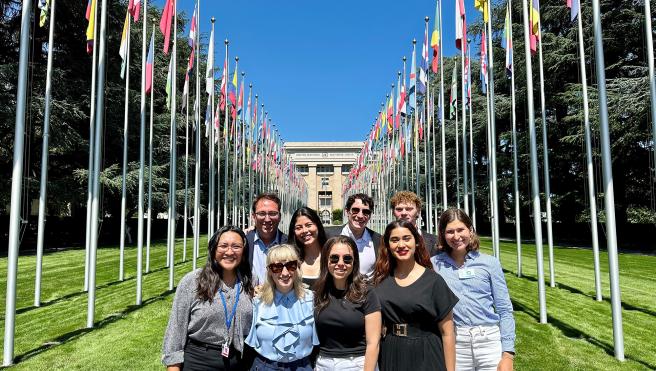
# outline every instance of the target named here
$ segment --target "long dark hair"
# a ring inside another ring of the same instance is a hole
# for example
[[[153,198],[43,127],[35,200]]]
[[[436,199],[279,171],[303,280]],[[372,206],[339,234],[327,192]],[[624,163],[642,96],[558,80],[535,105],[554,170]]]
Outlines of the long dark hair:
[[[318,243],[323,247],[327,240],[326,233],[320,218],[315,210],[304,206],[296,210],[291,217],[288,232],[288,243],[297,247],[300,259],[304,261],[305,251],[304,246],[300,244],[300,242],[295,240],[295,225],[298,218],[304,216],[308,218],[317,226],[318,232]]]
[[[438,226],[438,248],[442,251],[444,251],[450,255],[453,249],[446,243],[445,231],[448,224],[454,221],[461,221],[471,232],[470,242],[466,249],[468,251],[477,251],[480,247],[480,240],[475,230],[471,219],[463,210],[455,208],[449,208],[441,214]]]
[[[349,246],[353,257],[352,270],[351,274],[347,278],[347,286],[345,298],[352,303],[359,303],[363,302],[367,294],[367,287],[364,276],[359,272],[359,256],[357,246],[354,240],[347,236],[340,235],[329,239],[323,246],[320,261],[320,275],[314,286],[315,292],[315,313],[319,314],[322,310],[326,308],[330,301],[329,294],[335,287],[333,278],[328,271],[328,260],[332,247],[338,244],[343,244]]]
[[[231,232],[239,234],[244,244],[241,260],[237,268],[237,272],[241,280],[243,290],[253,297],[252,274],[248,256],[249,252],[249,247],[247,239],[244,233],[240,228],[230,225],[222,227],[213,234],[208,243],[208,254],[207,261],[198,276],[196,289],[198,298],[204,301],[211,301],[219,288],[223,274],[223,269],[215,260],[216,252],[220,238],[224,233]]]
[[[389,223],[385,230],[384,235],[379,247],[379,255],[375,267],[373,282],[377,285],[394,272],[397,264],[396,259],[391,256],[389,241],[393,230],[399,228],[407,228],[413,236],[415,241],[415,249],[414,256],[415,262],[426,268],[432,269],[428,253],[424,246],[425,244],[423,239],[419,234],[413,223],[405,220],[399,220]]]

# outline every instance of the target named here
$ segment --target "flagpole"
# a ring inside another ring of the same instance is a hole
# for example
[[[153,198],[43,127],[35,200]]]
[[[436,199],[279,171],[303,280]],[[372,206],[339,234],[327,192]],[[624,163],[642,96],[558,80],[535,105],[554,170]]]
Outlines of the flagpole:
[[[224,140],[225,140],[224,153],[224,185],[223,219],[223,225],[228,225],[227,213],[228,195],[227,197],[228,179],[228,168],[229,146],[227,132],[229,124],[229,107],[228,100],[229,102],[228,92],[229,64],[227,63],[228,59],[228,55],[229,39],[224,40],[226,54],[224,72],[225,89],[224,104],[225,111],[224,112],[224,130],[226,134]]]
[[[173,36],[173,69],[171,87],[171,118],[170,141],[170,165],[169,194],[169,207],[170,211],[168,216],[169,232],[168,244],[169,244],[170,263],[169,268],[169,291],[174,289],[175,248],[176,212],[176,178],[177,168],[176,170],[177,160],[176,149],[177,143],[177,121],[176,123],[177,105],[177,2],[174,1],[173,9],[174,13],[173,20],[174,25]]]
[[[41,288],[42,268],[43,251],[45,228],[45,216],[47,204],[47,186],[48,164],[50,116],[51,112],[51,81],[54,38],[55,10],[56,0],[52,0],[50,4],[49,14],[50,18],[46,83],[44,121],[41,168],[40,189],[38,225],[36,265],[34,307],[40,307]]]
[[[464,195],[464,207],[465,211],[468,215],[470,214],[469,207],[468,184],[467,159],[467,133],[466,126],[467,122],[466,117],[465,101],[466,97],[465,86],[465,56],[464,51],[467,46],[468,48],[468,42],[465,34],[461,42],[465,45],[461,49],[461,87],[462,97],[461,101],[462,119],[462,143],[463,159],[462,164]]]
[[[599,0],[592,0],[595,44],[595,61],[598,84],[598,91],[600,122],[600,130],[602,157],[602,168],[603,172],[607,241],[607,249],[609,261],[609,267],[611,302],[613,322],[614,346],[615,357],[620,361],[624,361],[624,347],[621,300],[619,281],[619,271],[617,249],[617,241],[615,215],[614,190],[612,172],[612,160],[610,146],[605,69]]]
[[[208,155],[209,178],[208,185],[208,242],[215,230],[215,199],[216,195],[214,185],[216,181],[221,181],[218,173],[215,179],[216,168],[215,167],[216,163],[214,158],[216,142],[215,135],[216,135],[215,122],[219,120],[215,105],[215,84],[214,77],[215,73],[214,66],[214,38],[212,36],[210,40],[211,45],[208,45],[208,53],[211,51],[212,55],[208,57],[208,62],[211,58],[212,65],[210,66],[211,72],[211,85],[210,97],[211,101],[210,108],[211,111],[209,121],[206,117],[209,126]],[[214,28],[215,18],[212,17],[211,35],[214,36]]]
[[[444,111],[444,78],[443,73],[444,69],[443,48],[440,48],[440,62],[442,62],[442,68],[440,68],[440,109],[441,131],[441,152],[442,174],[442,191],[443,211],[446,211],[448,206],[447,197],[447,189],[446,166],[446,149],[445,128],[446,130]],[[439,2],[440,35],[443,35],[442,8],[442,2],[438,0]]]
[[[232,213],[231,224],[237,225],[237,205],[238,201],[237,192],[237,148],[237,143],[235,142],[233,146],[234,148],[234,152],[232,160]],[[232,127],[233,131],[232,140],[235,141],[237,137],[237,129],[239,120],[238,119],[237,110],[239,91],[238,85],[235,89],[235,104],[232,109],[235,114]],[[239,58],[237,55],[235,58],[235,72],[237,72]]]
[[[647,57],[649,76],[650,88],[651,108],[652,130],[652,153],[654,157],[654,162],[655,176],[656,174],[656,79],[654,69],[654,52],[652,32],[653,31],[651,19],[650,0],[644,0],[645,4],[645,33],[646,35],[645,39],[647,46]],[[579,9],[579,19],[581,14]]]
[[[455,154],[456,170],[456,178],[457,208],[460,209],[461,207],[460,179],[460,155],[459,148],[458,117],[459,117],[457,107],[457,80],[455,80],[456,84],[454,92],[454,87],[452,84],[452,94],[454,95],[455,103],[455,123],[454,128],[455,133],[454,135],[456,156]],[[457,57],[455,57],[454,69],[457,70]],[[463,43],[465,42],[463,39]]]
[[[200,203],[200,180],[201,158],[201,140],[200,101],[200,74],[199,70],[200,66],[200,22],[198,21],[195,44],[197,58],[196,59],[196,98],[198,106],[195,111],[196,122],[195,129],[196,127],[195,137],[196,141],[195,158],[194,201],[194,245],[192,255],[192,269],[196,271],[199,251],[200,227],[201,222]],[[197,21],[200,19],[200,0],[196,4],[198,15]],[[215,21],[214,16],[211,18],[212,28]]]
[[[538,42],[539,77],[540,75],[540,99],[541,107],[542,129],[543,155],[543,159],[544,163],[543,170],[547,223],[548,256],[550,280],[550,287],[556,287],[555,274],[552,225],[551,200],[549,162],[549,155],[547,133],[545,96],[544,91],[544,73],[543,64],[542,41]],[[538,28],[541,36],[541,22],[538,18]]]
[[[149,153],[148,176],[148,192],[147,221],[147,235],[146,250],[145,273],[150,273],[150,250],[151,244],[152,204],[152,169],[154,128],[154,87],[151,87],[150,96],[150,106],[149,129]],[[153,17],[153,35],[155,30],[156,19]],[[153,55],[153,59],[152,68],[154,77],[155,59]],[[146,1],[144,1],[144,12],[145,14],[147,9],[146,6]],[[145,25],[145,17],[144,20],[144,29]]]
[[[488,65],[488,73],[489,85],[488,83],[490,105],[491,157],[490,156],[492,179],[492,189],[491,191],[493,199],[492,205],[493,209],[493,218],[494,239],[493,244],[496,251],[496,257],[500,259],[499,232],[499,209],[498,205],[499,201],[497,185],[496,150],[496,134],[494,90],[494,63],[492,37],[492,26],[491,28],[492,16],[491,7],[488,3],[487,9],[488,15],[487,29],[488,27],[488,48],[489,52]]]
[[[124,259],[125,241],[126,219],[126,184],[128,148],[128,130],[129,94],[130,60],[130,44],[131,18],[129,12],[127,12],[126,17],[127,22],[126,45],[125,74],[125,90],[124,113],[123,152],[122,184],[121,203],[120,245],[119,252],[119,281],[124,281]]]
[[[583,42],[583,29],[581,15],[580,1],[578,2],[578,14],[577,18],[579,56],[581,75],[584,118],[585,143],[586,147],[586,160],[588,192],[588,196],[590,212],[594,270],[595,286],[595,299],[600,302],[603,300],[601,284],[599,253],[597,210],[592,151],[591,132],[589,118],[589,105],[587,87],[587,75],[585,57],[585,50]]]
[[[471,73],[471,49],[468,47],[467,70],[467,102],[469,110],[469,150],[470,166],[471,198],[471,216],[474,228],[476,229],[477,225],[476,219],[475,194],[475,175],[474,170],[473,139],[473,115],[471,97],[471,86],[472,82]],[[469,46],[470,40],[469,38],[467,41]]]
[[[533,206],[533,219],[535,239],[538,282],[538,290],[539,322],[543,324],[547,323],[546,295],[545,291],[543,258],[542,232],[540,203],[539,182],[537,156],[537,143],[535,123],[532,71],[532,66],[530,44],[530,36],[531,28],[528,11],[528,0],[522,0],[524,31],[524,42],[526,71],[528,116],[530,147],[531,194]]]
[[[512,135],[513,157],[513,176],[514,198],[515,224],[516,240],[517,262],[517,276],[522,278],[522,252],[521,229],[520,221],[521,217],[520,210],[520,199],[518,175],[518,148],[517,135],[516,114],[515,91],[514,55],[514,50],[511,46],[509,52],[512,63],[511,78],[511,83]],[[512,46],[512,7],[512,1],[508,0],[509,32],[510,45]]]
[[[184,172],[185,176],[184,187],[184,197],[183,220],[183,248],[182,261],[186,263],[187,247],[187,236],[188,206],[188,184],[189,140],[189,91],[187,91],[186,102],[185,106],[186,110],[185,131],[185,159]],[[189,83],[188,79],[186,83],[188,88]],[[186,78],[190,79],[187,72]],[[193,48],[192,51],[193,54]]]
[[[7,266],[7,282],[5,316],[5,328],[3,348],[3,366],[8,366],[13,363],[16,305],[16,289],[20,226],[21,218],[21,211],[24,147],[24,137],[26,114],[27,77],[29,58],[29,47],[31,27],[32,0],[23,0],[21,22],[18,80],[16,118],[14,141],[14,159],[12,173],[11,201],[9,235]]]

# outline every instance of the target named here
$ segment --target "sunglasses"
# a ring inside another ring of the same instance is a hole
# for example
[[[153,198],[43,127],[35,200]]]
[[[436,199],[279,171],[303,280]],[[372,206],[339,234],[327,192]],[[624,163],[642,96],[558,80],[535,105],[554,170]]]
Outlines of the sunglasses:
[[[283,264],[284,263],[273,263],[268,266],[272,273],[277,274],[281,273],[283,270],[283,268],[285,268],[291,273],[296,271],[298,267],[298,262],[296,261],[290,261]]]
[[[356,215],[360,213],[361,212],[366,216],[370,216],[372,213],[373,212],[369,209],[363,209],[356,207],[354,207],[350,210],[353,215]]]
[[[341,257],[344,263],[344,264],[348,265],[352,264],[354,259],[352,255],[343,255]],[[340,255],[334,254],[329,256],[329,262],[332,264],[336,264],[338,263],[340,259]]]

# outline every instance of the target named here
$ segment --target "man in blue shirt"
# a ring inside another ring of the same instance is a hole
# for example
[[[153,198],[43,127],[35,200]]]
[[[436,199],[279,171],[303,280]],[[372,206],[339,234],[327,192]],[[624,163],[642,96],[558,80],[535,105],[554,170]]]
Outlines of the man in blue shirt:
[[[278,227],[281,217],[280,208],[281,202],[278,196],[274,193],[264,193],[257,195],[252,205],[252,216],[255,222],[255,229],[248,232],[246,236],[249,244],[249,261],[252,269],[254,285],[258,286],[262,284],[266,281],[266,253],[270,247],[287,242],[287,237]]]

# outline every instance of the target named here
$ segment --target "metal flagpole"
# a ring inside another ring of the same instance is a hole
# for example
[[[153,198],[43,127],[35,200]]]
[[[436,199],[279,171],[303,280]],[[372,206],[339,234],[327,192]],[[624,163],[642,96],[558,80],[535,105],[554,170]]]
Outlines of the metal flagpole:
[[[126,219],[126,183],[128,152],[128,134],[129,93],[130,63],[130,46],[131,18],[129,12],[126,15],[127,24],[126,45],[127,47],[125,59],[125,91],[124,112],[123,153],[122,183],[121,204],[120,244],[119,253],[119,281],[124,281],[124,259],[125,241]],[[145,37],[143,42],[145,45]]]
[[[543,55],[542,50],[542,39],[538,44],[539,75],[540,77],[540,97],[541,107],[542,129],[543,153],[543,157],[544,163],[543,170],[547,223],[548,258],[549,263],[550,283],[550,287],[556,287],[555,274],[552,225],[551,200],[550,186],[549,155],[547,135],[546,110],[544,87]],[[541,22],[538,18],[538,28],[541,36]]]
[[[490,104],[490,126],[491,158],[490,156],[492,184],[491,195],[493,199],[492,205],[493,211],[493,245],[496,252],[496,257],[500,259],[499,232],[499,209],[498,205],[499,201],[497,185],[496,150],[496,135],[494,89],[494,63],[492,37],[492,28],[491,23],[493,18],[489,2],[487,7],[488,17],[487,27],[488,47],[488,92]]]
[[[468,47],[467,68],[467,78],[468,84],[466,94],[467,92],[467,100],[469,112],[469,148],[470,170],[470,179],[471,185],[470,189],[471,195],[471,216],[474,228],[476,229],[477,225],[476,219],[475,196],[475,178],[474,167],[473,144],[473,117],[471,97],[471,86],[472,82],[471,73],[471,49]],[[467,41],[469,46],[470,40],[469,38]]]
[[[468,42],[464,34],[462,42],[464,45],[461,49],[461,88],[462,96],[461,100],[462,120],[462,147],[463,159],[462,163],[464,195],[464,207],[465,211],[468,215],[470,214],[469,207],[468,182],[467,159],[468,155],[467,146],[467,126],[466,111],[465,106],[466,102],[465,71],[465,56],[464,51],[467,46],[468,48]]]
[[[144,176],[145,154],[146,118],[146,91],[147,57],[147,48],[146,44],[147,34],[147,0],[144,0],[144,4],[142,26],[142,53],[141,96],[140,119],[140,134],[139,138],[140,146],[138,192],[138,210],[137,214],[138,220],[137,253],[137,258],[136,305],[142,305],[142,274],[143,256],[142,252],[143,248],[144,212]],[[151,203],[150,182],[152,162],[149,165],[149,178],[148,217],[150,222]],[[150,130],[150,147],[152,155],[152,124]],[[152,97],[154,88],[151,87],[151,123],[152,121]],[[147,267],[149,258],[149,248],[147,254]],[[154,57],[153,55],[153,76],[154,74]],[[153,34],[154,32],[154,23],[153,25]],[[150,161],[153,161],[151,156]]]
[[[587,75],[585,57],[585,51],[583,41],[583,31],[580,2],[578,2],[578,45],[579,49],[582,90],[584,117],[584,125],[585,137],[587,170],[588,198],[590,206],[591,227],[595,285],[595,299],[600,302],[603,300],[602,293],[599,254],[596,195],[593,164],[591,136],[591,132],[589,118],[589,106],[587,88]]]
[[[228,52],[229,40],[225,39],[224,41],[226,54],[225,60],[226,60],[224,72],[225,88],[225,104],[224,109],[225,107],[224,115],[225,113],[224,124],[224,131],[226,131],[225,139],[224,156],[224,188],[223,217],[223,225],[228,225],[227,214],[227,209],[228,199],[227,195],[228,183],[228,169],[229,145],[227,131],[229,123],[229,111],[228,84],[229,75]]]
[[[511,73],[511,85],[512,135],[513,157],[513,176],[514,198],[515,222],[516,241],[517,261],[517,276],[522,277],[522,243],[521,239],[520,210],[520,200],[518,174],[518,146],[517,137],[515,91],[515,81],[513,48],[506,52],[511,53],[510,59],[513,61]],[[508,0],[509,33],[508,37],[512,46],[512,1]]]
[[[182,261],[186,263],[187,245],[187,235],[188,213],[188,184],[189,142],[189,92],[187,92],[186,100],[185,104],[186,108],[185,133],[185,142],[184,183],[184,196],[183,219],[183,244]],[[190,84],[189,80],[185,83]]]
[[[51,107],[51,83],[54,35],[55,13],[56,0],[52,0],[50,4],[50,16],[47,68],[44,118],[43,137],[43,142],[41,166],[40,191],[39,204],[36,266],[35,285],[34,306],[39,308],[41,293],[42,264],[45,226],[45,216],[47,205],[47,186],[48,164],[49,138],[49,134]]]
[[[199,106],[195,113],[196,119],[196,126],[195,139],[196,143],[195,156],[194,203],[194,221],[193,225],[194,231],[194,241],[192,257],[192,269],[196,271],[199,250],[200,228],[201,221],[200,204],[200,180],[201,158],[201,139],[200,100],[201,93],[200,90],[200,74],[199,70],[200,64],[200,22],[197,22],[197,28],[195,45],[197,57],[196,60],[196,98]],[[200,19],[200,0],[198,0],[196,4],[198,15],[198,19]],[[212,16],[211,21],[213,26],[216,19]]]
[[[647,61],[649,74],[651,106],[652,132],[652,153],[654,157],[655,174],[656,176],[656,78],[654,74],[654,56],[653,39],[652,34],[653,30],[651,20],[650,0],[644,0],[645,6],[645,35],[646,33],[645,41],[647,45]],[[579,19],[581,14],[579,9]]]
[[[176,136],[177,128],[176,118],[177,96],[177,2],[174,2],[174,15],[173,20],[174,24],[173,53],[173,70],[171,88],[172,95],[171,100],[171,114],[170,149],[171,153],[170,158],[170,163],[171,173],[169,181],[169,197],[170,195],[169,206],[170,212],[168,216],[169,232],[169,263],[169,291],[174,288],[175,247],[176,213],[176,172],[177,157],[176,153],[177,135]]]
[[[231,222],[233,225],[237,225],[237,214],[236,216],[238,199],[237,192],[237,171],[238,173],[237,164],[237,145],[236,141],[238,129],[239,116],[237,114],[237,110],[239,91],[238,92],[239,86],[235,86],[235,104],[232,108],[235,115],[233,122],[232,128],[228,129],[233,129],[234,135],[232,135],[233,146],[232,171],[232,213]],[[238,70],[238,64],[239,58],[237,55],[235,58],[235,72],[239,71]]]
[[[448,205],[447,200],[447,190],[446,167],[446,151],[445,128],[446,130],[444,111],[444,83],[443,68],[440,68],[440,110],[441,132],[441,152],[442,174],[442,192],[443,212],[447,209]],[[440,35],[443,35],[442,8],[442,1],[439,1]],[[442,67],[444,67],[443,49],[441,46],[440,51],[440,62],[442,62]]]
[[[154,127],[154,90],[151,86],[150,97],[150,106],[149,129],[149,153],[148,176],[148,192],[147,221],[146,255],[145,268],[146,273],[150,273],[150,255],[151,239],[152,209],[152,177],[153,149]],[[153,33],[154,35],[156,19],[153,18]],[[153,58],[153,70],[154,72],[155,64],[155,58]],[[144,7],[144,14],[146,10],[146,7]],[[144,29],[145,27],[145,18],[144,20]]]
[[[536,135],[533,90],[532,69],[530,43],[530,30],[528,10],[528,0],[522,0],[524,31],[524,43],[526,70],[528,115],[530,146],[531,191],[533,207],[533,218],[535,238],[537,268],[538,282],[538,298],[540,323],[547,323],[546,297],[544,283],[543,250],[539,185],[539,181],[537,159],[537,142]]]
[[[455,133],[454,137],[455,141],[455,147],[456,155],[455,153],[456,169],[456,178],[457,208],[460,209],[461,207],[460,179],[460,159],[458,126],[459,124],[458,120],[457,97],[458,93],[457,90],[457,80],[455,90],[452,84],[452,95],[454,95],[455,101],[455,122],[454,129]],[[455,59],[454,69],[458,70],[457,69],[457,57],[454,57]],[[463,38],[463,43],[465,42]]]
[[[100,43],[99,48],[97,96],[96,108],[98,114],[96,118],[94,157],[94,178],[91,219],[92,223],[89,256],[89,280],[88,295],[87,318],[87,328],[94,328],[96,265],[96,256],[98,243],[100,198],[100,183],[99,179],[102,153],[102,138],[104,119],[105,77],[106,55],[106,34],[107,12],[107,4],[108,0],[102,0],[101,19],[99,34]]]
[[[29,59],[29,46],[31,27],[32,0],[23,0],[21,20],[20,46],[15,130],[12,177],[9,236],[7,266],[7,282],[5,316],[5,328],[3,348],[3,366],[8,366],[13,363],[16,305],[16,292],[17,270],[21,216],[21,209],[24,148],[24,137],[26,113],[27,76]]]
[[[610,286],[613,323],[614,347],[615,358],[624,362],[624,347],[621,298],[619,283],[619,273],[617,249],[617,237],[616,233],[614,192],[612,172],[612,160],[610,146],[607,99],[606,92],[605,65],[603,47],[599,0],[592,0],[595,44],[595,61],[598,84],[601,147],[602,153],[602,165],[604,185],[604,198],[606,218],[607,248],[609,263]]]
[[[210,80],[211,84],[209,93],[211,102],[210,105],[210,118],[205,117],[209,124],[208,132],[209,136],[208,143],[208,164],[209,170],[208,193],[208,207],[207,211],[208,215],[208,241],[215,230],[214,226],[215,224],[215,191],[214,184],[217,180],[215,177],[215,166],[214,153],[216,139],[215,138],[216,133],[215,128],[215,119],[218,123],[218,116],[215,105],[214,61],[214,28],[215,18],[212,17],[211,35],[208,47],[208,53],[212,54],[207,57],[211,64],[209,67],[211,74]]]

